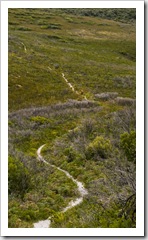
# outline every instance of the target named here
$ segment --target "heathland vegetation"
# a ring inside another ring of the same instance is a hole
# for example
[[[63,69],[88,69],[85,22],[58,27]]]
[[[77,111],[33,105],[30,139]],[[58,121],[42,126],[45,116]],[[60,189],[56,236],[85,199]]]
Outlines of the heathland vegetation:
[[[136,127],[135,105],[136,89],[136,58],[135,9],[17,9],[9,9],[9,83],[8,87],[9,99],[9,156],[8,160],[9,176],[9,228],[33,227],[34,223],[51,217],[51,227],[64,228],[117,228],[136,227]],[[79,197],[79,193],[76,183],[52,165],[56,166],[66,171],[85,186],[88,192],[81,203],[65,212],[61,212],[69,202]],[[49,165],[37,159],[37,150],[42,144],[46,144],[42,151],[42,155]]]

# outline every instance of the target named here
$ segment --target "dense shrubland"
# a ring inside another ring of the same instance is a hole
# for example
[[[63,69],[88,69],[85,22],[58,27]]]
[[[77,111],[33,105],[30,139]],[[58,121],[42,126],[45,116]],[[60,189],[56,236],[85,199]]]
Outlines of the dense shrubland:
[[[53,163],[69,171],[75,177],[84,182],[89,193],[85,200],[86,205],[83,203],[81,211],[79,207],[71,210],[70,217],[68,213],[61,215],[54,219],[53,227],[70,227],[69,221],[74,218],[73,226],[82,227],[106,227],[134,227],[135,225],[135,164],[129,162],[126,154],[124,154],[122,144],[122,136],[126,135],[124,131],[124,126],[118,124],[118,134],[115,130],[114,132],[117,119],[123,121],[126,115],[130,129],[135,129],[135,117],[134,113],[129,120],[127,112],[134,111],[131,109],[125,109],[116,116],[114,113],[98,119],[98,116],[92,120],[86,118],[79,127],[68,133],[67,136],[61,138],[55,141],[55,145],[49,159],[51,158]],[[94,212],[88,211],[89,203],[91,203],[91,207],[96,209]],[[87,211],[87,216],[85,220],[83,215]],[[47,148],[45,152],[46,159],[48,159],[48,154],[46,154]],[[108,125],[112,122],[112,123],[108,132]],[[133,151],[135,151],[135,145],[130,145],[133,146]],[[121,149],[120,146],[120,135],[121,137]],[[86,129],[86,125],[91,127]],[[78,219],[82,220],[81,224]],[[91,223],[92,219],[96,220]],[[133,141],[135,141],[133,134]],[[72,218],[71,214],[74,214]],[[79,217],[76,217],[78,213]],[[106,138],[108,135],[109,139]]]
[[[69,14],[70,13],[76,15],[84,16],[88,16],[102,18],[113,20],[121,21],[122,22],[126,22],[135,21],[136,17],[136,9],[134,9],[130,8],[130,9],[125,8],[119,9],[121,8],[110,8],[112,9],[105,8],[101,9],[101,8],[94,9],[94,8],[87,9],[87,8],[74,9],[70,8],[71,9],[60,9],[61,11]]]
[[[51,227],[86,227],[90,228],[123,227],[123,228],[136,226],[136,138],[135,89],[135,9],[15,9],[9,9],[9,119],[9,156],[8,160],[9,174],[9,227],[33,227],[34,222],[52,217]],[[42,151],[44,158],[50,163],[67,171],[75,178],[83,183],[88,192],[81,204],[64,213],[60,212],[73,199],[79,197],[77,186],[61,172],[37,159],[36,151],[42,144],[46,144]],[[80,94],[71,91],[62,77],[62,73]]]
[[[32,110],[31,119],[30,116],[31,109],[26,110],[21,110],[23,114],[21,116],[19,111],[11,114],[9,118],[15,125],[16,132],[14,137],[13,127],[11,126],[9,130],[9,153],[12,159],[17,158],[22,162],[17,167],[15,173],[16,179],[15,188],[10,194],[10,199],[19,198],[17,192],[17,188],[21,187],[24,192],[23,196],[19,191],[20,198],[24,205],[29,201],[36,205],[37,211],[35,216],[27,212],[28,217],[27,220],[21,214],[19,209],[17,217],[21,220],[19,224],[29,224],[30,227],[32,223],[38,219],[45,219],[50,215],[54,216],[53,227],[70,227],[70,223],[74,217],[74,226],[78,227],[77,210],[81,218],[84,210],[90,212],[79,226],[84,227],[88,226],[91,227],[135,227],[135,215],[133,218],[133,212],[129,198],[135,194],[135,164],[134,166],[135,138],[134,132],[135,128],[135,113],[132,107],[128,107],[118,112],[112,112],[102,116],[102,111],[97,112],[95,105],[88,108],[93,117],[89,118],[88,112],[83,112],[83,121],[81,117],[82,108],[72,108],[70,119],[72,125],[68,126],[69,118],[69,113],[62,118],[58,109],[54,105],[54,115],[49,115],[52,111],[42,108]],[[47,161],[68,171],[71,175],[84,183],[89,193],[85,198],[86,206],[83,202],[81,212],[79,206],[74,210],[68,210],[72,212],[71,221],[68,213],[57,215],[58,211],[67,204],[70,199],[77,196],[77,191],[76,186],[60,173],[42,163],[38,162],[35,155],[36,149],[43,143],[47,143],[42,153]],[[104,218],[97,218],[94,211],[88,211],[89,202]],[[23,181],[17,181],[17,179],[26,179],[26,173],[29,180],[27,188],[21,185]],[[124,216],[127,206],[127,200],[130,209],[128,216]],[[66,129],[58,131],[60,123],[60,128],[66,124]],[[13,149],[13,145],[20,148],[21,152]],[[32,123],[33,121],[39,123],[36,129]],[[25,129],[30,129],[30,133],[26,134]],[[44,212],[42,205],[49,210]],[[13,215],[10,210],[10,222]],[[127,149],[127,144],[130,139],[129,149]],[[105,214],[110,215],[106,221]],[[65,217],[70,220],[66,223]],[[73,121],[77,127],[72,126]],[[51,127],[52,133],[48,132]],[[92,218],[96,220],[91,223]],[[10,189],[12,184],[10,180]],[[117,216],[119,223],[117,225]],[[56,201],[61,204],[57,205]],[[116,127],[118,121],[118,129]],[[11,166],[9,172],[11,174]],[[26,150],[24,155],[24,148]]]

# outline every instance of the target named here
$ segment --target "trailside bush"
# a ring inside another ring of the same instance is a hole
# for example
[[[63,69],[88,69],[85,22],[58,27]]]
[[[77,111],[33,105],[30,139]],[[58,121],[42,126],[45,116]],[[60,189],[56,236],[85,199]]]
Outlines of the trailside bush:
[[[48,123],[51,121],[49,119],[42,116],[33,116],[32,118],[31,116],[31,121],[33,121],[39,124],[39,125]]]
[[[23,164],[23,163],[16,159],[10,156],[9,155],[8,162],[8,180],[9,192],[10,194],[15,192],[16,193],[20,195],[23,195],[27,190],[30,186],[31,181],[30,178],[29,173],[27,169]]]
[[[129,133],[126,132],[120,135],[120,145],[124,152],[127,158],[127,160],[135,163],[136,161],[136,132],[134,131],[132,131]]]
[[[69,162],[73,162],[71,161],[75,160],[76,156],[76,153],[74,149],[72,149],[74,148],[70,146],[70,147],[65,149],[64,152],[64,153],[67,157],[67,161]]]
[[[107,158],[109,155],[111,151],[112,147],[112,146],[109,139],[106,139],[102,136],[98,136],[87,146],[86,151],[86,158],[89,159],[94,159],[98,157],[98,155],[102,158]]]

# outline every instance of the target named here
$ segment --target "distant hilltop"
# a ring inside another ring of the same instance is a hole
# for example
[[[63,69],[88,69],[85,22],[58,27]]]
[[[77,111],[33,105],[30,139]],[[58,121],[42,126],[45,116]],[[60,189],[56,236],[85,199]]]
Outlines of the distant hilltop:
[[[74,8],[64,8],[59,10],[62,11],[66,13],[77,15],[86,16],[90,16],[107,19],[111,20],[117,20],[122,22],[126,22],[130,21],[131,22],[136,20],[136,9],[134,8],[88,8],[78,8],[80,9]]]

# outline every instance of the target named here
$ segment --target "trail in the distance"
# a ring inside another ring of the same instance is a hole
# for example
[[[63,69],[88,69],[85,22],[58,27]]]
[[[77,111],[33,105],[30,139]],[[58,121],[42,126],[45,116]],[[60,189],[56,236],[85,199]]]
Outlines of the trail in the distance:
[[[69,202],[68,206],[63,209],[62,212],[66,212],[69,208],[70,209],[79,204],[83,201],[83,197],[88,194],[87,190],[84,188],[83,184],[72,177],[67,171],[60,168],[61,167],[57,167],[54,165],[49,163],[42,157],[41,152],[42,148],[47,144],[45,144],[40,147],[39,148],[37,151],[37,159],[40,161],[44,162],[44,163],[49,165],[55,168],[64,173],[65,173],[65,175],[73,181],[77,185],[80,196],[81,197],[77,198],[76,199]],[[51,223],[50,216],[48,219],[40,221],[36,223],[34,223],[34,228],[49,228]]]
[[[62,73],[62,77],[65,81],[71,90],[78,95],[81,95],[81,93],[76,90],[75,89],[71,83],[66,79],[68,78],[66,78],[64,73]],[[48,65],[48,69],[51,71],[52,71],[52,67],[51,69]],[[83,97],[85,98],[83,99],[88,100],[86,96]],[[83,91],[82,90],[82,92],[83,92]]]
[[[65,81],[72,91],[76,93],[78,95],[80,95],[80,93],[74,89],[73,85],[67,80],[63,72],[62,75],[62,76]],[[84,96],[85,100],[88,100],[86,96]]]
[[[25,53],[27,50],[27,49],[24,43],[22,42],[20,43],[23,45]]]

